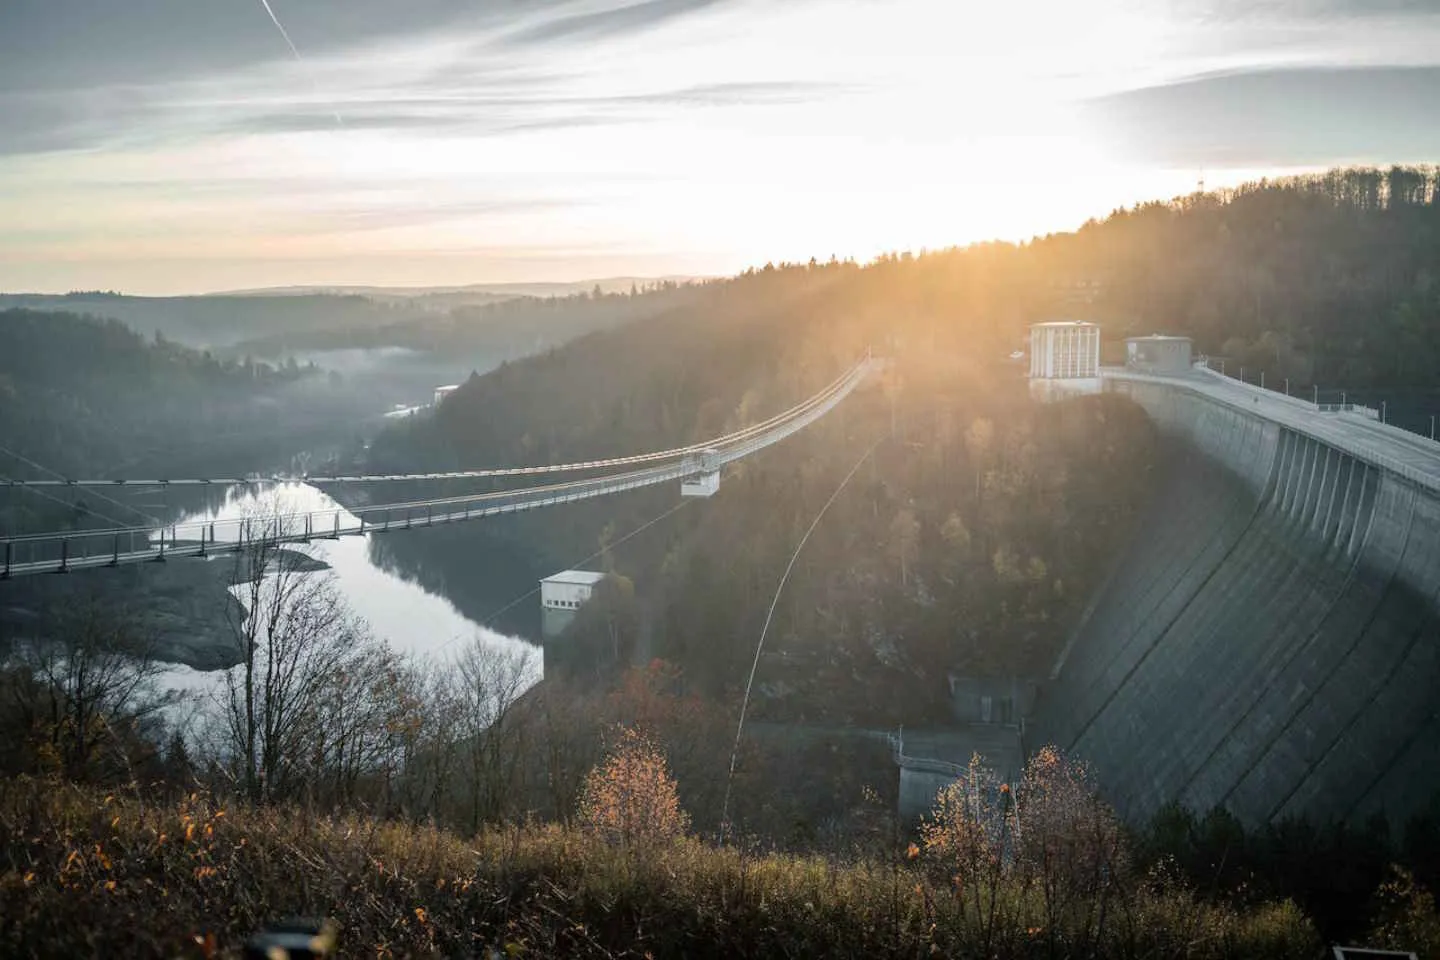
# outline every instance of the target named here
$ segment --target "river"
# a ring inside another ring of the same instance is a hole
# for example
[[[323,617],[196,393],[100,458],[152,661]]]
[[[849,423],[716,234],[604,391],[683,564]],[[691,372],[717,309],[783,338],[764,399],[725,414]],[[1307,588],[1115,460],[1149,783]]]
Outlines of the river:
[[[465,643],[474,641],[500,653],[528,653],[534,666],[530,683],[540,679],[542,657],[537,643],[491,630],[462,614],[452,602],[394,574],[373,562],[368,535],[316,541],[290,547],[330,567],[319,575],[330,576],[352,611],[364,620],[375,637],[388,643],[393,650],[417,660],[440,664],[454,657]],[[298,482],[260,488],[233,487],[211,497],[209,503],[179,515],[178,524],[231,521],[278,510],[283,513],[343,510],[340,504],[320,489]],[[162,683],[172,689],[201,694],[214,693],[222,679],[221,671],[201,671],[176,663],[165,668]],[[224,540],[226,527],[217,525],[217,536]]]

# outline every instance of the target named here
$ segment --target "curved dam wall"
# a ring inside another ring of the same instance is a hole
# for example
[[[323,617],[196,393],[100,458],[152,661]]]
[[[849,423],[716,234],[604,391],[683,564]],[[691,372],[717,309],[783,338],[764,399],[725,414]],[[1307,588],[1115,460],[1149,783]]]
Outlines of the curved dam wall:
[[[1115,381],[1107,387],[1130,395],[1150,413],[1171,446],[1158,494],[1145,508],[1135,539],[1077,629],[1039,704],[1030,742],[1054,742],[1090,763],[1100,784],[1123,817],[1141,820],[1171,800],[1202,811],[1219,805],[1253,825],[1297,815],[1319,819],[1359,819],[1380,811],[1400,823],[1440,791],[1440,501],[1433,492],[1257,414],[1181,388]]]

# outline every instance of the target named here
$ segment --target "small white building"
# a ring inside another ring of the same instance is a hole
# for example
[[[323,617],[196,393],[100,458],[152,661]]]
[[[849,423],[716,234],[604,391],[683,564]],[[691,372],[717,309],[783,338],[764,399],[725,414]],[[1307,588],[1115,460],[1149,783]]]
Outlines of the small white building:
[[[1031,325],[1030,352],[1030,379],[1090,379],[1099,377],[1100,343],[1100,329],[1097,324],[1081,321],[1056,321]]]
[[[443,400],[459,388],[458,384],[440,386],[435,388],[433,396],[433,404],[438,407]]]
[[[541,580],[541,597],[542,611],[553,610],[577,610],[590,599],[597,584],[605,578],[606,574],[597,572],[580,570],[567,570]]]

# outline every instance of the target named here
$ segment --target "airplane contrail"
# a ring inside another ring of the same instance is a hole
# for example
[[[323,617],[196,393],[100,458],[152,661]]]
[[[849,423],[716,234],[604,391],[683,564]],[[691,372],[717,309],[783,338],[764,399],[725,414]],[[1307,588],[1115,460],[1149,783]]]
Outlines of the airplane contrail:
[[[291,39],[288,33],[270,5],[269,0],[260,0],[261,4],[280,33],[297,61],[302,59],[297,48]]]
[[[269,0],[258,0],[278,30],[291,52],[296,61],[303,63],[303,59],[287,31],[271,6]],[[333,115],[337,125],[343,125],[343,120],[337,110]]]

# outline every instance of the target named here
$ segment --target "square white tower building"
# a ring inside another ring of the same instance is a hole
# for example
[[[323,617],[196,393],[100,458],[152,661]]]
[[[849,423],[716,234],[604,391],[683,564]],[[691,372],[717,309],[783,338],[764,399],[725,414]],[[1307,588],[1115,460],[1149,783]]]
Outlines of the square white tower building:
[[[1100,341],[1100,328],[1095,324],[1082,321],[1057,321],[1032,325],[1030,345],[1030,379],[1092,379],[1099,377]]]

